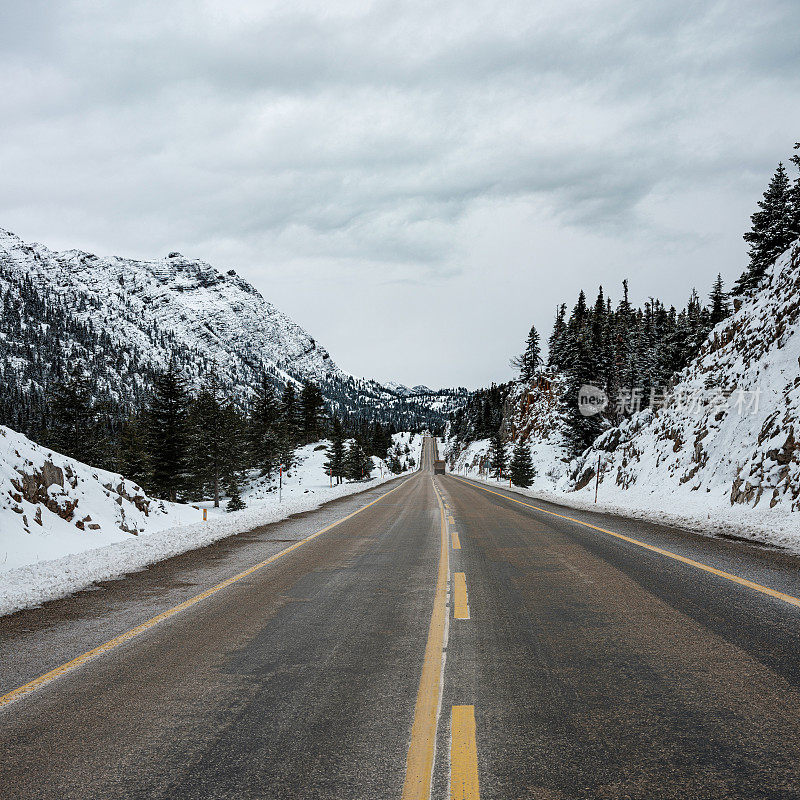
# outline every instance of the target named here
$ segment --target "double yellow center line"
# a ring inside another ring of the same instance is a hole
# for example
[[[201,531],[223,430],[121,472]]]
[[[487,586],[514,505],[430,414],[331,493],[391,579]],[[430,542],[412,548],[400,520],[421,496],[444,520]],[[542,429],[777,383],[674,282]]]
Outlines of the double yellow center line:
[[[434,483],[434,490],[440,510],[440,554],[436,590],[422,672],[417,697],[407,758],[402,800],[430,800],[436,745],[437,730],[442,698],[445,650],[447,637],[447,587],[449,572],[448,523],[453,524],[454,520]],[[450,772],[451,797],[455,800],[479,800],[476,733],[474,705],[457,705],[452,707],[451,725]],[[454,573],[454,619],[470,619],[467,597],[465,573]],[[460,550],[458,534],[452,531],[452,547]]]
[[[444,649],[447,626],[447,589],[449,570],[449,553],[445,509],[434,483],[434,489],[440,509],[440,551],[434,605],[430,623],[421,677],[415,707],[410,741],[406,763],[406,772],[401,800],[429,800],[435,755],[436,736],[441,703]]]

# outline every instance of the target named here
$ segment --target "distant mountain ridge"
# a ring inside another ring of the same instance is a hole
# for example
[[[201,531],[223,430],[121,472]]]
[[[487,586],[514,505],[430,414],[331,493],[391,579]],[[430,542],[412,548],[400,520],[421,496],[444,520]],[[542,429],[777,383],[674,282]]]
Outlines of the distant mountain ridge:
[[[213,376],[245,404],[265,372],[278,384],[309,379],[319,384],[330,405],[339,412],[392,421],[404,428],[416,424],[440,424],[466,394],[465,390],[432,391],[422,387],[385,386],[375,381],[356,378],[340,370],[324,347],[232,270],[222,273],[208,263],[173,252],[161,260],[144,260],[99,256],[77,250],[55,252],[40,244],[27,243],[9,231],[0,228],[0,350],[4,395],[0,401],[1,421],[15,427],[13,406],[38,403],[49,382],[81,360],[91,373],[99,394],[125,406],[135,407],[143,402],[155,374],[174,361],[192,386],[199,386]]]

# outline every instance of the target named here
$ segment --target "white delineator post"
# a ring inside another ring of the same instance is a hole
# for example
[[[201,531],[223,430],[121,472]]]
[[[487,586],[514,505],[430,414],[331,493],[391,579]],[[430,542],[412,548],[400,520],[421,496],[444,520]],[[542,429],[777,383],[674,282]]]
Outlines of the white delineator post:
[[[594,502],[597,503],[599,487],[600,471],[600,455],[598,452],[598,457],[596,477],[596,486]]]

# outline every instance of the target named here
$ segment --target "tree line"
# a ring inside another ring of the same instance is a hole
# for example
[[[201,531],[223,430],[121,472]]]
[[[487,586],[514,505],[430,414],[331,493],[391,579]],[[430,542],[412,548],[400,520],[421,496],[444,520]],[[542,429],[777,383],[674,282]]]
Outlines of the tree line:
[[[685,307],[679,310],[653,297],[636,309],[630,301],[627,280],[622,283],[622,298],[615,306],[600,286],[595,302],[590,306],[583,290],[569,313],[567,303],[558,306],[545,360],[537,327],[531,327],[522,353],[510,362],[519,372],[518,380],[473,392],[464,407],[450,416],[450,435],[463,445],[479,439],[491,440],[489,456],[494,474],[509,467],[501,433],[505,404],[515,384],[531,384],[544,374],[558,399],[567,447],[573,456],[583,452],[606,427],[615,425],[637,410],[659,405],[672,377],[683,369],[696,354],[711,329],[731,313],[733,301],[757,291],[768,268],[800,237],[800,174],[791,179],[783,163],[779,164],[752,217],[750,229],[743,236],[748,245],[749,264],[730,292],[726,292],[721,274],[715,280],[705,303],[693,289]],[[580,412],[579,392],[587,384],[602,389],[609,401],[605,409],[592,416]],[[520,480],[529,480],[529,469],[523,454],[515,451]],[[800,170],[800,153],[789,159]]]
[[[391,470],[398,472],[414,464],[410,454],[392,447],[394,426],[360,420],[346,424],[328,413],[323,395],[316,384],[306,380],[298,389],[291,380],[280,389],[266,374],[248,407],[243,411],[214,379],[192,394],[180,371],[173,366],[156,376],[144,408],[121,421],[106,415],[103,402],[94,399],[91,379],[79,370],[63,380],[57,381],[49,393],[47,423],[40,435],[43,444],[74,459],[119,472],[138,483],[151,495],[165,500],[193,502],[211,498],[217,506],[227,494],[229,511],[245,507],[240,495],[242,482],[254,469],[262,477],[273,476],[280,467],[287,473],[295,466],[298,447],[330,437],[326,469],[336,481],[369,479],[373,468],[372,455],[386,460]]]
[[[535,325],[530,329],[523,352],[510,363],[519,370],[518,384],[531,384],[544,374],[552,391],[557,392],[567,446],[573,454],[581,453],[607,426],[618,424],[624,416],[659,403],[672,376],[684,368],[695,355],[711,329],[731,313],[731,301],[719,274],[713,284],[706,304],[693,289],[685,307],[679,310],[652,297],[640,307],[634,307],[630,300],[627,281],[623,281],[621,300],[615,305],[600,287],[594,305],[589,305],[583,290],[568,315],[566,304],[561,304],[556,312],[547,358],[543,358],[541,339]],[[505,383],[474,392],[464,407],[451,416],[450,433],[463,444],[479,439],[497,439],[503,421],[506,402],[515,384]],[[579,409],[579,392],[583,385],[593,385],[605,392],[609,402],[605,410],[593,416],[584,416]],[[494,446],[492,464],[499,465],[503,454]]]
[[[730,302],[719,275],[714,283],[706,305],[693,289],[685,307],[679,311],[673,306],[667,308],[660,300],[651,298],[642,307],[634,308],[629,299],[627,280],[623,282],[622,298],[615,308],[600,288],[594,304],[590,307],[582,290],[568,317],[565,304],[559,307],[550,339],[546,366],[550,372],[558,375],[557,387],[568,448],[573,455],[584,451],[606,427],[619,424],[622,418],[642,409],[660,405],[672,376],[683,369],[696,354],[711,329],[730,313]],[[579,403],[581,386],[593,385],[605,393],[609,404],[600,413],[585,416]]]
[[[751,228],[743,237],[748,245],[749,264],[732,289],[734,296],[742,296],[750,294],[757,290],[767,270],[775,261],[800,235],[800,174],[791,179],[784,165],[780,161],[758,205],[758,210],[751,217]],[[800,171],[800,154],[795,154],[789,160]],[[795,143],[794,150],[800,150],[800,143]]]

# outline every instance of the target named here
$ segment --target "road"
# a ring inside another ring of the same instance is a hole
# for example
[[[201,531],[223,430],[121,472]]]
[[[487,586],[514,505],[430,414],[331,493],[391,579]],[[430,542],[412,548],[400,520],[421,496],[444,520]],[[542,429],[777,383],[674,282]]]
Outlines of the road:
[[[176,558],[87,592],[0,620],[0,797],[38,800],[220,798],[498,798],[564,800],[607,798],[800,798],[800,559],[789,554],[609,515],[573,511],[449,475],[432,475],[435,444],[427,439],[421,471],[390,484]]]

